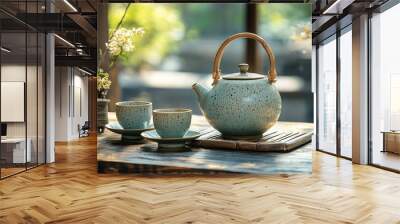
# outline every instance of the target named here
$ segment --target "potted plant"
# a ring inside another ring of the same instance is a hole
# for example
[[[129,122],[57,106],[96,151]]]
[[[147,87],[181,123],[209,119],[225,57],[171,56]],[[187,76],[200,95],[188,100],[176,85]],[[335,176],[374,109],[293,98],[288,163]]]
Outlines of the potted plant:
[[[104,130],[104,126],[108,123],[108,104],[110,100],[106,98],[107,93],[111,86],[111,81],[108,73],[103,70],[104,69],[99,69],[97,73],[97,124],[98,130],[101,134]]]
[[[97,104],[97,127],[99,132],[103,132],[105,126],[108,122],[108,104],[110,100],[106,98],[108,90],[111,88],[112,81],[111,83],[109,72],[114,68],[117,61],[119,57],[126,57],[128,53],[132,52],[135,47],[135,42],[136,38],[141,37],[144,33],[143,28],[133,28],[129,29],[121,27],[119,27],[112,32],[110,36],[109,40],[106,44],[107,53],[109,56],[109,62],[107,68],[99,68],[97,74],[97,93],[98,97]],[[100,65],[105,56],[100,50]]]
[[[98,98],[100,98],[105,99],[108,91],[110,89],[111,85],[112,82],[111,82],[109,74],[102,69],[99,69],[97,73],[97,88]]]

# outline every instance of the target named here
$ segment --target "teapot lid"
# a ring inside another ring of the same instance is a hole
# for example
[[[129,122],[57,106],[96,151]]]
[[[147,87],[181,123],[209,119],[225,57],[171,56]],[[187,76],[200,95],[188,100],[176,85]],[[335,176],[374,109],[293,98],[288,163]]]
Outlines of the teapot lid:
[[[222,76],[223,79],[228,80],[249,80],[262,79],[266,77],[262,75],[255,73],[248,73],[249,65],[245,63],[242,63],[238,65],[238,66],[240,70],[240,73],[234,73]]]

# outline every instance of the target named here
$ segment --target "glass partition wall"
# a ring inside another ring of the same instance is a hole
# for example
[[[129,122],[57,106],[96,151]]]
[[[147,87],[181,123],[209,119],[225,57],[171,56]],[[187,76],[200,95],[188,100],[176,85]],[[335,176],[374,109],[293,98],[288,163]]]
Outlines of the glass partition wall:
[[[1,132],[0,157],[0,179],[4,178],[37,166],[41,164],[45,163],[45,71],[45,35],[39,31],[19,20],[17,17],[23,17],[24,13],[15,15],[9,14],[1,8],[0,15],[0,40],[1,54],[0,58],[1,104],[0,108]],[[19,9],[24,12],[37,12],[39,9],[39,1],[31,2],[22,1],[18,3]],[[1,6],[6,3],[0,3]]]
[[[340,80],[339,93],[340,105],[339,109],[340,113],[340,153],[342,157],[352,158],[352,38],[351,25],[342,31],[340,38],[339,60],[340,70]]]
[[[318,149],[334,154],[336,153],[337,146],[336,145],[337,135],[336,122],[336,89],[337,75],[336,68],[336,36],[333,36],[320,44],[317,50],[318,62],[318,95],[317,99],[318,111]]]
[[[1,177],[7,176],[26,170],[26,163],[31,161],[26,158],[30,158],[30,150],[26,150],[31,144],[26,145],[27,140],[26,129],[25,109],[26,71],[26,47],[25,49],[26,36],[26,32],[17,32],[9,33],[1,32],[1,87],[1,124],[2,128],[0,149],[1,151]]]
[[[352,44],[352,39],[351,24],[335,34],[324,40],[319,43],[316,48],[317,68],[317,93],[316,102],[317,108],[316,112],[317,116],[317,124],[316,128],[317,140],[317,150],[349,159],[352,157],[352,99]]]
[[[400,101],[398,97],[400,94],[400,65],[398,55],[400,51],[400,47],[399,42],[400,38],[400,34],[397,28],[400,20],[400,3],[384,11],[373,15],[371,19],[371,69],[370,86],[371,90],[370,101],[370,138],[371,142],[370,155],[370,162],[374,165],[398,171],[400,171]]]
[[[394,1],[389,1],[370,12],[368,37],[369,41],[368,49],[369,53],[368,66],[368,128],[368,150],[368,164],[395,171],[400,173],[400,102],[397,97],[400,93],[400,66],[398,54],[400,50],[399,40],[400,34],[396,28],[400,19],[400,5]],[[352,28],[350,25],[336,33],[335,37],[330,37],[316,45],[317,65],[317,127],[317,149],[326,152],[346,158],[351,159],[352,154]]]

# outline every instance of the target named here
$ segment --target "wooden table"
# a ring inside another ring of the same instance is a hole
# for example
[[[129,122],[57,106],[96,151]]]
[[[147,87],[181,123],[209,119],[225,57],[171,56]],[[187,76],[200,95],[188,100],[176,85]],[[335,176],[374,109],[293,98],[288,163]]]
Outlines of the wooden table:
[[[190,151],[182,152],[170,152],[166,153],[154,152],[147,150],[148,146],[155,143],[144,141],[140,144],[130,145],[120,142],[120,136],[107,130],[103,134],[98,136],[98,168],[99,172],[117,171],[121,172],[150,174],[169,173],[215,173],[224,172],[241,173],[264,174],[282,174],[311,173],[312,161],[312,148],[310,143],[293,151],[284,153],[268,152],[259,152],[237,151],[208,149],[192,147]],[[192,126],[196,128],[208,128],[210,127],[203,117],[199,116],[193,116]],[[293,123],[283,122],[277,124],[277,128],[286,128],[289,126],[312,128],[312,124],[306,123]],[[110,121],[115,121],[115,114],[109,114]]]
[[[386,131],[381,133],[383,133],[383,152],[390,152],[398,154],[400,154],[400,131]]]

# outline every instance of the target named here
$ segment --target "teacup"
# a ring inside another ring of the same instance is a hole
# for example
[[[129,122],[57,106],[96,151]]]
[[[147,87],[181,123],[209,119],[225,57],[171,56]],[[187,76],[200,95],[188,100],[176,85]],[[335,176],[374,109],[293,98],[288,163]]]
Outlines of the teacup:
[[[154,127],[159,136],[163,138],[181,138],[186,134],[189,129],[191,124],[192,110],[188,109],[178,108],[171,109],[159,109],[153,110],[153,117]]]
[[[143,129],[147,128],[151,125],[152,109],[152,103],[144,101],[126,101],[122,102],[116,102],[116,113],[117,119],[120,125],[125,129]]]

